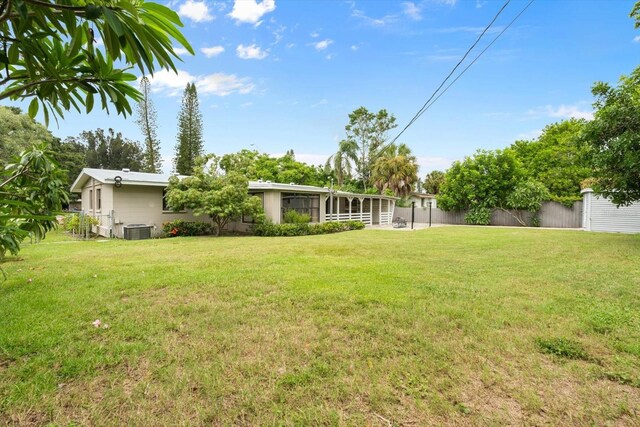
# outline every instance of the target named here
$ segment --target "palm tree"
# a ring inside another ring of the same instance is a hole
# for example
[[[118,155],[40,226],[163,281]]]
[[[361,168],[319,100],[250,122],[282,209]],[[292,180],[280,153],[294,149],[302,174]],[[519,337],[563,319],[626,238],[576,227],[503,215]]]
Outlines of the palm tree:
[[[350,179],[353,168],[352,163],[355,163],[354,156],[355,158],[355,151],[353,145],[348,141],[344,140],[339,143],[339,148],[337,152],[329,157],[325,165],[325,170],[328,174],[331,170],[336,177],[338,186],[341,186],[348,177]]]
[[[418,178],[417,176],[418,168],[416,157],[412,155],[410,148],[403,143],[397,146],[391,145],[379,159],[374,164],[372,176],[374,184],[380,192],[390,189],[397,197],[404,197],[410,194]]]

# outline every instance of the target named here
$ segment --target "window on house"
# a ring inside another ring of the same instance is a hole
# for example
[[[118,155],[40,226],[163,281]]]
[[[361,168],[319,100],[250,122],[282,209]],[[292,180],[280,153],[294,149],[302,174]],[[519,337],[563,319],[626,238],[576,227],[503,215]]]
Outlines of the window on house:
[[[94,206],[93,194],[93,190],[89,190],[89,205],[90,210],[93,210]]]
[[[255,222],[254,218],[252,216],[243,214],[242,219],[242,223],[246,223],[250,224]],[[264,193],[249,193],[250,196],[256,196],[260,198],[262,202],[262,206],[264,209]]]
[[[311,216],[311,222],[319,222],[319,215],[320,199],[319,195],[295,193],[282,193],[282,217],[288,210],[294,210],[301,214],[307,214]]]
[[[169,206],[168,205],[166,197],[167,193],[167,189],[165,188],[163,188],[162,193],[162,209],[163,211],[167,211],[171,210]]]
[[[96,192],[97,206],[97,210],[101,210],[101,189],[97,189]]]

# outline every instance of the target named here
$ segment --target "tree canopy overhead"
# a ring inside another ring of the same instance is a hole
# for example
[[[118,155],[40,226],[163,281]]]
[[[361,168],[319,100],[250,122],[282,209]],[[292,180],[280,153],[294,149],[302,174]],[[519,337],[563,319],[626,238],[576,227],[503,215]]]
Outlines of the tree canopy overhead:
[[[130,99],[141,100],[141,94],[128,83],[137,77],[126,70],[136,66],[143,74],[152,73],[160,68],[177,70],[173,61],[179,58],[174,50],[174,41],[193,53],[193,49],[178,29],[182,24],[177,14],[167,7],[153,2],[122,0],[97,0],[89,4],[83,0],[2,0],[0,7],[0,99],[21,100],[30,99],[29,115],[34,118],[41,107],[47,124],[51,115],[63,117],[64,110],[91,111],[97,98],[102,108],[108,111],[111,103],[118,114],[132,114]],[[98,38],[104,42],[104,51],[96,47]]]

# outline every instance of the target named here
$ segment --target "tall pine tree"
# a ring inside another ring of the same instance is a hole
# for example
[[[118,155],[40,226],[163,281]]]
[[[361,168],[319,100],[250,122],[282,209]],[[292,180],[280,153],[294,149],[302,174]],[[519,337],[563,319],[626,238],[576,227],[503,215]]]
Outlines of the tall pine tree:
[[[190,175],[192,173],[196,158],[202,154],[203,150],[203,131],[202,116],[200,112],[198,98],[195,84],[188,83],[184,92],[181,109],[178,118],[178,131],[174,167],[176,173],[184,175]]]
[[[145,172],[158,173],[162,172],[162,159],[160,155],[160,142],[157,135],[157,114],[150,96],[150,84],[147,77],[142,77],[140,84],[140,91],[143,96],[142,100],[138,103],[136,122],[140,128],[144,138],[144,166],[143,168]]]

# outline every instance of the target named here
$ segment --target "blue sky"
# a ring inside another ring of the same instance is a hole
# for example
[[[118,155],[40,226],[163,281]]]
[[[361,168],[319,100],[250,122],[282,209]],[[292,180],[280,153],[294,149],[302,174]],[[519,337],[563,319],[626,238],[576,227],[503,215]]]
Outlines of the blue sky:
[[[338,141],[343,138],[349,112],[363,105],[373,111],[383,108],[394,114],[400,127],[390,133],[393,137],[413,116],[502,5],[503,1],[481,0],[350,1],[254,0],[219,1],[179,0],[168,4],[182,16],[185,34],[196,51],[196,56],[184,54],[178,75],[162,70],[152,78],[153,100],[158,111],[159,134],[167,172],[174,149],[181,92],[189,80],[197,83],[204,122],[205,151],[220,154],[251,148],[276,155],[293,148],[299,160],[319,165],[336,150]],[[503,148],[520,138],[534,138],[545,125],[569,117],[591,117],[591,85],[598,80],[613,82],[640,64],[640,33],[628,16],[634,2],[629,0],[577,1],[536,0],[530,8],[449,91],[399,139],[409,145],[419,159],[421,176],[433,169],[446,169],[452,161],[473,153],[478,148]],[[62,138],[95,128],[113,128],[132,139],[143,139],[133,120],[95,111],[88,116],[70,113],[58,125],[50,124],[53,133]],[[513,0],[474,52],[479,52],[527,3],[520,0]]]

